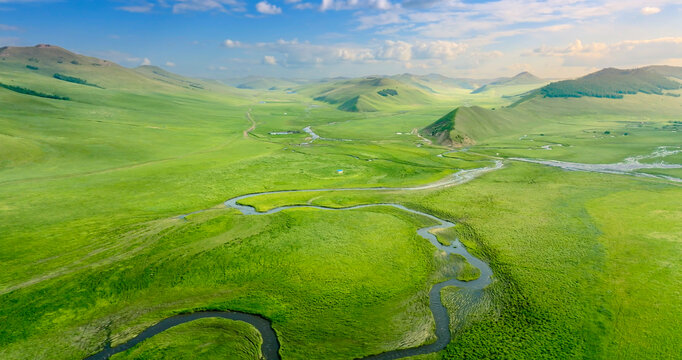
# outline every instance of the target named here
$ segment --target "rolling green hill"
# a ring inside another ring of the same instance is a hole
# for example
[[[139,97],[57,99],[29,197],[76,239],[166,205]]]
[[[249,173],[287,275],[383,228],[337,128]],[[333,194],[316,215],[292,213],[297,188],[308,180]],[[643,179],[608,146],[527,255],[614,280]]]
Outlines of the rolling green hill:
[[[109,61],[76,54],[62,48],[51,45],[39,45],[34,47],[5,47],[0,49],[0,71],[32,75],[44,75],[51,78],[58,74],[67,77],[77,78],[85,82],[103,87],[127,88],[145,86],[152,86],[147,78],[131,70]],[[25,70],[27,69],[33,70],[28,74]]]
[[[488,82],[486,80],[462,78],[452,78],[437,74],[420,75],[408,74],[407,73],[398,75],[391,76],[391,78],[430,92],[443,92],[454,89],[473,89],[477,87],[482,83]]]
[[[130,69],[109,61],[77,54],[57,46],[43,44],[32,47],[6,47],[0,48],[0,80],[10,85],[25,87],[39,92],[54,93],[58,90],[64,92],[99,91],[91,88],[126,90],[131,91],[174,92],[180,89],[196,91],[210,89],[214,91],[237,93],[228,87],[215,82],[189,78],[174,74],[155,66],[142,66],[136,69]],[[104,91],[101,95],[108,94]]]
[[[295,80],[276,78],[268,77],[250,76],[250,77],[231,79],[223,81],[227,84],[240,89],[263,90],[286,90],[293,89],[303,84],[307,83],[307,81],[301,80]]]
[[[137,68],[134,70],[146,77],[159,81],[191,89],[205,89],[206,87],[204,81],[189,78],[172,73],[155,66],[144,65]]]
[[[432,124],[424,128],[421,132],[426,136],[434,138],[437,143],[448,146],[462,146],[471,145],[478,141],[502,134],[518,131],[527,122],[527,118],[517,116],[517,112],[496,111],[476,106],[471,107],[460,107],[447,114]]]
[[[622,98],[626,94],[632,94],[641,93],[662,95],[667,90],[674,90],[682,87],[682,68],[678,68],[666,66],[654,66],[635,69],[625,70],[608,68],[580,78],[575,80],[568,80],[551,83],[538,91],[545,97],[578,97],[587,96],[591,97]]]
[[[495,94],[501,96],[515,96],[535,89],[547,84],[548,81],[537,77],[534,75],[527,72],[522,72],[511,78],[501,78],[486,84],[473,90],[470,94],[483,94],[481,93]]]
[[[433,95],[423,90],[390,78],[378,77],[367,77],[355,79],[338,81],[302,88],[299,93],[311,95],[314,100],[336,105],[339,110],[350,112],[372,112],[399,107],[408,107],[428,103],[434,101]]]
[[[581,115],[606,118],[617,116],[629,117],[636,116],[647,116],[655,110],[657,115],[677,118],[682,111],[682,102],[678,97],[679,91],[675,92],[679,85],[674,79],[679,75],[679,68],[669,67],[650,67],[633,70],[606,69],[576,80],[557,82],[526,94],[524,99],[511,106],[494,109],[486,109],[479,107],[461,107],[447,114],[422,130],[423,134],[446,146],[460,146],[485,141],[491,138],[521,134],[544,125],[561,121],[572,122],[578,108]],[[659,96],[664,88],[670,90],[672,96]],[[662,73],[668,74],[667,78]],[[589,96],[583,94],[594,94]]]

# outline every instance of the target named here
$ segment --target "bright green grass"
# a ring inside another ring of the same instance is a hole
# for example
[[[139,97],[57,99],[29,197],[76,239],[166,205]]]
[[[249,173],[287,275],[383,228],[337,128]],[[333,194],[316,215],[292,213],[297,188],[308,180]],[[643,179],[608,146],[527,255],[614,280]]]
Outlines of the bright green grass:
[[[446,246],[450,246],[457,238],[458,232],[453,226],[453,228],[439,229],[432,230],[431,233],[435,235],[439,243]]]
[[[282,337],[282,354],[288,358],[350,358],[432,340],[432,321],[425,301],[430,284],[440,280],[454,268],[465,268],[460,259],[447,259],[435,253],[432,246],[416,234],[415,229],[430,223],[390,207],[340,212],[299,209],[267,216],[246,217],[223,210],[193,216],[187,224],[177,220],[148,226],[144,234],[135,229],[118,237],[118,250],[96,258],[104,261],[120,255],[114,264],[76,271],[3,296],[3,355],[16,358],[20,354],[39,356],[51,343],[58,342],[66,346],[54,352],[61,357],[79,357],[93,351],[110,331],[115,345],[171,313],[198,308],[238,310],[261,314],[271,319],[276,330]]]
[[[607,249],[605,275],[608,284],[605,290],[614,295],[609,298],[612,311],[613,331],[608,334],[607,352],[615,358],[633,359],[674,357],[682,337],[682,324],[677,314],[682,313],[682,299],[677,284],[682,283],[682,277],[676,269],[682,260],[682,206],[679,201],[681,193],[678,187],[673,189],[654,191],[648,190],[617,192],[589,202],[587,208],[591,216],[595,219],[602,233],[599,240]]]
[[[682,102],[677,98],[653,95],[636,95],[618,99],[550,99],[536,98],[514,107],[498,108],[494,111],[480,108],[460,109],[455,126],[457,131],[468,135],[476,141],[475,151],[489,155],[537,158],[590,163],[607,163],[618,162],[629,156],[649,154],[659,146],[677,146],[680,142],[680,134],[674,124],[681,120]],[[542,149],[543,145],[553,145],[551,150]]]
[[[260,333],[250,325],[242,322],[216,318],[218,319],[201,319],[179,325],[161,333],[122,353],[112,356],[112,360],[121,360],[185,359],[221,359],[254,360],[261,359],[261,350],[262,338]]]
[[[356,203],[395,201],[459,222],[456,233],[471,251],[490,262],[497,279],[486,293],[485,308],[480,310],[470,323],[456,332],[456,341],[442,354],[446,357],[570,358],[577,357],[600,358],[650,358],[671,357],[675,352],[667,346],[671,334],[679,333],[675,313],[676,295],[673,289],[678,280],[673,268],[678,260],[680,231],[674,220],[680,209],[676,201],[682,194],[679,187],[657,181],[621,176],[568,172],[536,165],[516,163],[462,186],[414,193],[353,193],[354,199],[343,193],[313,194],[311,203],[347,206]],[[638,326],[626,335],[616,329],[638,321]],[[651,291],[663,294],[655,306],[649,306]],[[646,340],[639,338],[636,331],[647,332]],[[657,321],[662,316],[674,316],[670,321]],[[651,217],[635,219],[648,211]],[[670,200],[659,203],[658,197]],[[628,315],[615,316],[620,311]],[[630,348],[632,355],[623,350]]]
[[[235,309],[269,316],[280,336],[284,359],[347,359],[433,340],[426,295],[431,284],[449,276],[472,279],[474,271],[457,257],[445,258],[414,232],[429,221],[385,206],[342,212],[299,209],[268,216],[246,217],[219,207],[222,201],[241,194],[272,190],[346,187],[411,186],[438,180],[456,171],[490,165],[483,155],[523,156],[592,162],[617,162],[628,156],[651,153],[657,146],[680,144],[671,124],[680,117],[676,98],[639,95],[625,102],[597,99],[529,103],[520,115],[530,119],[481,141],[469,152],[436,157],[446,149],[425,145],[413,135],[395,134],[426,126],[455,106],[472,100],[473,95],[421,108],[386,107],[387,112],[351,114],[301,95],[216,88],[204,91],[175,86],[182,78],[160,85],[136,74],[125,87],[93,70],[59,71],[106,87],[100,90],[53,79],[48,66],[34,73],[21,65],[0,68],[0,79],[40,91],[69,96],[73,101],[51,100],[0,90],[0,230],[3,245],[0,249],[0,358],[81,358],[96,351],[110,332],[116,345],[167,316],[194,309]],[[679,231],[674,224],[679,187],[660,181],[623,176],[570,173],[537,165],[509,163],[507,167],[461,186],[410,193],[349,191],[271,195],[246,200],[261,209],[295,203],[339,206],[383,202],[399,203],[457,222],[456,233],[475,254],[489,261],[496,275],[484,306],[461,328],[445,355],[453,357],[582,358],[669,358],[677,355],[671,347],[680,341],[675,292]],[[269,131],[298,130],[310,125],[324,137],[349,139],[353,142],[321,141],[301,146],[307,135],[269,136]],[[160,346],[201,341],[172,333],[156,340]],[[191,216],[186,224],[174,216],[214,207],[212,211]],[[241,132],[251,126],[245,115],[250,111],[257,126],[246,139]],[[567,145],[550,151],[536,149],[551,142]],[[491,97],[479,100],[492,106],[502,102]],[[651,293],[663,294],[651,307]]]

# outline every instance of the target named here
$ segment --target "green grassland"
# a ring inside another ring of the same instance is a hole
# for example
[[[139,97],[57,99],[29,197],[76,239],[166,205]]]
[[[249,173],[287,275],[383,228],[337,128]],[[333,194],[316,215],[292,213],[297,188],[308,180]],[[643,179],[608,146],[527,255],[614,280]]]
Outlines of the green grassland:
[[[450,132],[449,139],[462,134],[468,139],[474,139],[477,152],[491,155],[502,154],[508,156],[537,158],[590,163],[607,163],[621,161],[628,156],[649,154],[656,149],[655,144],[662,146],[675,146],[679,144],[680,134],[674,125],[682,112],[682,102],[677,98],[655,95],[626,95],[624,99],[570,98],[535,98],[516,106],[493,110],[480,107],[459,108],[453,124],[443,128]],[[431,136],[433,127],[439,123],[435,123],[426,128],[426,134]],[[447,138],[436,130],[434,140]],[[554,145],[551,150],[542,149],[546,145]],[[580,112],[576,113],[576,107],[581,108]],[[647,110],[653,107],[655,111]]]
[[[241,322],[223,319],[201,319],[188,323],[179,325],[166,331],[123,353],[112,356],[114,360],[141,359],[194,359],[198,358],[205,359],[222,359],[226,358],[242,360],[257,360],[261,358],[260,345],[262,341],[261,334],[249,325]]]
[[[0,53],[0,82],[70,98],[69,102],[0,89],[0,265],[0,359],[80,359],[99,350],[108,337],[116,346],[167,316],[193,310],[235,310],[259,314],[271,320],[280,340],[283,359],[348,359],[434,341],[433,324],[427,297],[431,285],[449,276],[473,280],[478,272],[460,257],[445,257],[414,231],[433,222],[386,206],[343,211],[293,209],[266,216],[245,216],[220,205],[225,199],[248,193],[277,190],[416,186],[442,179],[459,170],[489,166],[491,158],[518,156],[588,162],[615,162],[679,143],[680,98],[647,94],[627,95],[622,99],[536,97],[512,107],[509,99],[429,79],[438,93],[420,87],[418,98],[403,102],[396,96],[371,95],[373,112],[342,112],[335,103],[313,100],[327,84],[304,84],[297,91],[236,89],[213,82],[186,78],[151,67],[132,69],[52,48],[4,48]],[[466,318],[452,318],[453,342],[446,350],[423,358],[675,358],[680,331],[679,284],[681,191],[676,183],[625,176],[570,172],[538,165],[507,161],[504,168],[459,186],[416,191],[327,191],[263,195],[243,200],[261,210],[294,203],[335,207],[386,202],[402,204],[459,223],[453,230],[438,235],[444,243],[458,237],[472,253],[489,262],[496,276],[482,299]],[[188,323],[158,335],[115,358],[214,357],[227,353],[246,358],[257,356],[258,333],[245,324],[213,319]],[[461,105],[471,105],[453,125],[476,141],[467,152],[443,153],[450,149],[424,140],[414,134]],[[466,294],[447,287],[442,294],[453,314]],[[300,131],[310,125],[322,138],[311,143],[308,134],[270,135],[278,131]],[[344,98],[366,78],[328,94]],[[102,88],[56,79],[55,73],[77,78]],[[384,83],[362,87],[360,93],[391,88]],[[650,171],[679,177],[679,169]],[[184,220],[176,216],[209,208]],[[661,159],[679,164],[679,154]],[[546,151],[542,145],[563,144]]]
[[[490,262],[497,280],[489,289],[470,323],[454,325],[456,340],[441,354],[445,358],[674,358],[674,344],[679,343],[679,320],[664,321],[660,318],[674,314],[680,296],[674,291],[678,276],[672,269],[679,258],[681,231],[677,220],[682,209],[677,200],[682,194],[679,186],[628,177],[569,172],[535,165],[514,163],[507,168],[458,187],[405,194],[389,193],[348,193],[309,194],[310,199],[289,199],[288,203],[308,203],[327,206],[346,206],[354,204],[395,201],[460,222],[456,233],[469,249]],[[652,307],[651,291],[660,295]],[[622,329],[632,322],[638,323],[634,328]],[[264,197],[265,204],[273,202]]]

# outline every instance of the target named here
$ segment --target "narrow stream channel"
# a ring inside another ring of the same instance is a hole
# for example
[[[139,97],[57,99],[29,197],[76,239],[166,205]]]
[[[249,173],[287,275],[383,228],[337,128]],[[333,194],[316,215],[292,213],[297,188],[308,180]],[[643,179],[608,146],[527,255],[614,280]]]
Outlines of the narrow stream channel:
[[[395,359],[436,352],[444,349],[451,340],[450,319],[447,311],[441,300],[440,291],[447,286],[454,286],[465,289],[471,293],[466,297],[468,302],[459,309],[457,316],[464,316],[473,305],[481,299],[482,291],[491,281],[492,271],[488,264],[470,254],[458,239],[449,246],[441,245],[430,231],[437,229],[446,229],[457,225],[429,214],[397,204],[389,203],[368,204],[339,208],[335,208],[310,205],[290,205],[278,207],[259,213],[254,207],[240,204],[240,200],[271,194],[329,191],[410,191],[452,186],[467,182],[485,173],[501,168],[504,164],[500,161],[496,161],[494,166],[460,171],[442,180],[429,184],[415,187],[393,188],[388,187],[366,188],[315,189],[311,190],[288,190],[254,193],[235,197],[224,202],[226,207],[238,210],[244,215],[248,216],[273,214],[287,209],[300,208],[309,208],[330,211],[344,211],[378,206],[391,207],[432,219],[440,224],[418,229],[417,233],[438,249],[449,254],[460,254],[473,266],[480,270],[480,277],[471,281],[461,281],[453,278],[436,284],[429,291],[429,307],[434,317],[436,342],[411,348],[394,350],[362,358],[376,360]],[[263,336],[262,353],[266,360],[280,359],[278,338],[271,325],[270,321],[257,315],[233,311],[211,311],[171,316],[148,328],[127,342],[114,347],[105,346],[103,350],[85,359],[96,360],[107,359],[114,354],[124,351],[149,338],[174,326],[202,318],[217,317],[241,321],[252,324]],[[179,216],[183,220],[189,215],[206,211],[202,210]]]
[[[662,161],[645,163],[639,162],[642,160],[661,158],[681,153],[682,149],[676,148],[671,150],[669,146],[661,146],[650,154],[629,157],[618,163],[604,164],[579,163],[554,160],[547,160],[513,157],[509,158],[511,160],[540,164],[548,166],[557,167],[569,171],[576,171],[591,172],[609,174],[616,174],[655,178],[667,180],[675,182],[682,182],[682,179],[667,175],[652,174],[644,172],[638,172],[638,170],[657,169],[682,169],[682,164],[666,163]]]

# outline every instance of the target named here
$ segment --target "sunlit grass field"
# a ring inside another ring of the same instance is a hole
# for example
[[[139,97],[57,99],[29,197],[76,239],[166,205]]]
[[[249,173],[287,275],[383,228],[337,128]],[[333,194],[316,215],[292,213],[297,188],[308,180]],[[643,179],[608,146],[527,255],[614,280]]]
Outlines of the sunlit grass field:
[[[146,341],[141,345],[123,353],[114,355],[110,359],[119,360],[136,359],[140,360],[167,359],[226,358],[244,360],[256,360],[261,358],[262,354],[259,346],[262,342],[261,334],[251,326],[242,322],[223,319],[201,319],[172,328]]]
[[[511,101],[484,94],[477,98],[465,93],[431,106],[387,106],[373,113],[350,113],[303,95],[277,91],[240,90],[218,86],[196,90],[165,85],[137,91],[95,78],[105,89],[91,88],[10,67],[1,67],[0,80],[70,97],[71,101],[46,99],[0,89],[0,265],[0,359],[80,359],[96,352],[109,340],[118,345],[167,316],[193,310],[235,310],[259,314],[271,320],[280,340],[283,359],[349,359],[435,341],[427,294],[431,285],[451,275],[470,280],[477,273],[459,257],[446,257],[415,232],[432,221],[383,206],[339,212],[300,208],[266,216],[245,216],[221,206],[224,200],[243,194],[277,190],[416,186],[439,180],[460,170],[490,166],[491,158],[524,157],[596,163],[618,162],[629,156],[648,154],[660,146],[679,146],[680,99],[640,95],[618,100],[589,100],[577,115],[575,103],[531,103],[519,108],[505,108]],[[462,185],[421,191],[328,191],[265,195],[243,201],[261,210],[292,204],[312,204],[333,207],[378,203],[398,203],[460,224],[438,237],[445,243],[458,236],[471,252],[490,263],[495,275],[480,304],[467,319],[452,318],[453,341],[445,351],[424,358],[629,358],[676,358],[682,337],[679,285],[682,191],[677,183],[631,176],[571,172],[506,160],[505,167]],[[114,358],[121,359],[191,358],[199,353],[203,358],[258,356],[258,334],[249,325],[218,319],[192,322],[167,331]],[[466,152],[443,153],[450,150],[424,141],[411,131],[425,127],[459,105],[475,103],[528,118],[517,128],[483,138]],[[447,287],[442,295],[454,315],[463,294]],[[300,131],[308,125],[323,138],[312,142],[307,134],[270,135],[278,131]],[[245,136],[250,114],[257,127]],[[180,220],[179,215],[205,209],[212,209]],[[679,170],[649,170],[679,177]],[[677,154],[663,160],[680,164]]]

